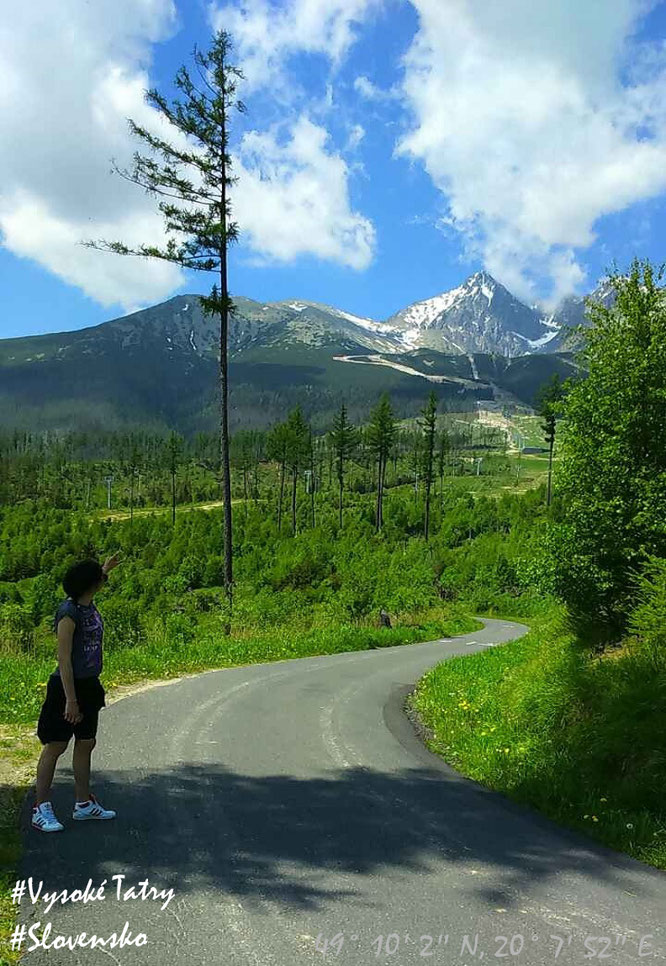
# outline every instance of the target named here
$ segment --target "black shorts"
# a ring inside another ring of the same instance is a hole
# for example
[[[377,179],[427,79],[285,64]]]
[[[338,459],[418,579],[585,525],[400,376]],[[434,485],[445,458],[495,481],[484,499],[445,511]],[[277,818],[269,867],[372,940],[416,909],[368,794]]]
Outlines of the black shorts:
[[[78,705],[83,717],[77,724],[70,723],[64,717],[66,698],[61,678],[53,673],[48,680],[46,696],[41,710],[37,727],[37,735],[43,745],[52,742],[68,742],[72,736],[82,739],[93,739],[97,732],[99,709],[105,705],[105,691],[98,677],[75,678],[74,682]]]

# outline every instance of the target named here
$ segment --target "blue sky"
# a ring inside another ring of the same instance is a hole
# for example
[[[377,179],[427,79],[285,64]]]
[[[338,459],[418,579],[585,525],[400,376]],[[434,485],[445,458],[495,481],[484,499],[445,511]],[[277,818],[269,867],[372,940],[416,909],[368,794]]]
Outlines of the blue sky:
[[[484,267],[525,300],[554,302],[571,291],[589,291],[614,260],[623,268],[634,255],[663,260],[666,177],[666,4],[618,0],[562,0],[554,13],[548,0],[496,0],[492,16],[475,0],[250,0],[215,5],[183,0],[101,0],[95,17],[84,0],[19,14],[1,29],[0,76],[2,195],[0,199],[0,337],[81,328],[183,292],[209,290],[208,276],[182,277],[160,266],[83,250],[76,243],[80,237],[113,237],[152,241],[160,226],[151,201],[109,172],[111,156],[128,160],[133,149],[124,120],[147,110],[139,94],[148,81],[167,91],[180,63],[188,63],[194,42],[205,48],[215,26],[230,28],[247,78],[242,93],[249,113],[234,117],[232,146],[241,177],[234,202],[242,239],[230,254],[231,292],[264,301],[295,298],[325,302],[362,316],[384,318],[406,305],[456,286],[469,274]],[[33,48],[44,17],[53,21],[38,43],[48,44],[43,71],[35,73],[23,52]]]

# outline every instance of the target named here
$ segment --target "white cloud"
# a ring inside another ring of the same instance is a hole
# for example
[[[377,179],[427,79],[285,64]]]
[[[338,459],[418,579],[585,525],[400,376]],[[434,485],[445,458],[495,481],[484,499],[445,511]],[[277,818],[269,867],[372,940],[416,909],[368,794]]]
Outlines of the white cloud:
[[[366,133],[365,129],[359,124],[355,124],[350,128],[347,144],[347,150],[351,151],[355,150],[364,138]]]
[[[18,192],[9,199],[2,221],[5,245],[15,254],[33,259],[65,281],[79,288],[103,305],[121,304],[128,312],[170,294],[180,281],[179,272],[166,262],[149,262],[105,254],[78,247],[88,225],[55,217],[45,203],[36,197]],[[151,210],[143,214],[135,210],[124,217],[117,217],[112,222],[96,224],[102,237],[120,238],[136,244],[154,237],[160,231]]]
[[[322,54],[337,67],[355,40],[357,26],[363,22],[371,11],[380,7],[384,0],[283,0],[279,6],[270,0],[246,0],[240,4],[213,5],[211,19],[215,29],[225,29],[231,32],[244,73],[246,90],[254,90],[263,86],[272,85],[274,92],[285,83],[284,68],[289,57],[296,52]]]
[[[146,71],[151,44],[167,37],[174,27],[175,9],[172,0],[62,0],[49,16],[43,2],[15,5],[11,16],[0,21],[0,115],[3,121],[0,142],[0,241],[15,255],[31,258],[104,305],[119,303],[128,308],[167,297],[182,280],[175,266],[90,251],[77,243],[85,237],[119,238],[132,243],[163,240],[162,221],[152,200],[139,188],[109,174],[111,157],[126,165],[138,143],[128,135],[127,116],[154,126],[155,116],[143,100],[143,90],[150,85]]]
[[[144,102],[144,91],[154,83],[149,76],[151,45],[170,36],[176,28],[175,0],[62,0],[51,11],[39,0],[18,6],[0,22],[0,244],[19,257],[30,258],[103,305],[121,304],[127,311],[168,297],[184,280],[183,272],[168,263],[120,256],[87,249],[78,243],[85,239],[123,240],[130,245],[164,242],[163,221],[153,197],[111,172],[111,159],[125,167],[141,144],[128,133],[128,116],[147,127],[163,126],[163,119]],[[369,222],[350,208],[347,164],[326,142],[326,132],[302,119],[293,124],[292,138],[282,147],[273,132],[247,134],[238,159],[243,183],[234,193],[245,239],[255,240],[259,254],[285,261],[308,252],[358,268],[368,264],[375,234]],[[293,3],[273,20],[269,7],[260,0],[254,51],[251,18],[243,15],[242,43],[251,65],[261,59],[259,49],[268,42],[271,71],[290,50],[320,50],[334,62],[343,56],[353,39],[354,25],[377,0],[342,0]],[[322,109],[333,104],[333,87],[326,88]],[[273,181],[260,181],[259,170],[271,173]],[[266,35],[262,35],[264,16],[269,18]]]
[[[356,38],[356,29],[374,9],[378,9],[384,0],[283,0],[279,5],[269,0],[248,0],[210,8],[212,27],[230,31],[235,47],[234,61],[242,68],[245,79],[240,89],[244,97],[259,91],[280,104],[281,121],[265,132],[251,131],[245,134],[233,161],[240,180],[233,191],[234,219],[238,221],[243,239],[260,258],[259,265],[267,261],[287,262],[307,253],[357,269],[367,268],[373,257],[376,235],[372,223],[352,208],[349,190],[349,173],[364,171],[357,162],[348,164],[340,151],[353,153],[366,133],[361,125],[347,125],[349,135],[343,149],[336,151],[323,121],[337,108],[334,88],[327,70],[320,72],[322,95],[301,89],[294,71],[289,71],[291,56],[301,53],[320,54],[336,71]],[[307,111],[303,106],[307,95]]]
[[[372,101],[385,101],[393,99],[396,96],[394,90],[385,90],[380,88],[376,85],[365,75],[358,75],[354,81],[354,88],[365,100]]]
[[[315,124],[304,114],[290,127],[288,140],[279,141],[279,132],[274,129],[268,132],[249,132],[243,137],[234,165],[239,180],[232,193],[233,216],[240,226],[243,240],[247,240],[253,250],[268,259],[286,262],[306,253],[333,260],[356,269],[366,268],[372,259],[375,235],[371,222],[351,209],[348,187],[348,170],[344,159],[328,148],[328,134],[324,128]]]
[[[553,300],[581,284],[585,275],[578,262],[579,252],[594,243],[597,219],[666,190],[666,61],[663,48],[634,49],[631,87],[620,82],[636,20],[652,4],[642,0],[510,0],[483,5],[469,0],[411,0],[420,17],[419,29],[404,60],[403,96],[413,122],[396,151],[421,162],[448,202],[447,223],[458,228],[469,250],[482,257],[487,268],[524,297],[535,296],[534,276],[549,278]]]

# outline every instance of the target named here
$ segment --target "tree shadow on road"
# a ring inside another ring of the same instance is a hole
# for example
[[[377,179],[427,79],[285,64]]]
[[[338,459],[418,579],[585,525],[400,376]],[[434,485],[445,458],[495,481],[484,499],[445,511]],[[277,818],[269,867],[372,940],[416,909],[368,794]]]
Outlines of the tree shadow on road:
[[[146,878],[184,894],[204,889],[296,909],[320,910],[333,903],[363,902],[361,877],[411,870],[423,876],[446,865],[461,877],[456,887],[462,902],[472,897],[494,906],[516,907],[533,887],[565,873],[581,872],[652,902],[663,890],[663,875],[603,848],[456,775],[425,767],[386,773],[373,769],[349,768],[312,778],[279,775],[256,777],[232,772],[217,764],[199,763],[156,772],[108,771],[98,776],[95,788],[102,803],[118,810],[118,818],[110,823],[71,821],[71,785],[60,777],[53,790],[54,808],[67,827],[64,833],[46,835],[29,829],[29,801],[23,809],[26,844],[20,875],[44,881],[49,890],[83,888],[89,877],[95,882],[121,872],[133,883]],[[338,873],[328,880],[322,873]]]

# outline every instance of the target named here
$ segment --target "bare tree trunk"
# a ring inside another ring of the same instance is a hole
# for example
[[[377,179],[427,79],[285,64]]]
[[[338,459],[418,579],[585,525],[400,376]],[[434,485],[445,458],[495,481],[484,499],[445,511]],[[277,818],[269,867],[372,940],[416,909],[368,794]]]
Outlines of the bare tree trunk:
[[[547,499],[547,506],[551,506],[552,486],[552,469],[553,461],[554,441],[554,437],[551,437],[549,449],[549,469],[548,476]]]
[[[383,464],[383,457],[380,455],[378,463],[377,486],[377,499],[376,522],[376,529],[378,533],[381,529],[382,525],[383,477],[384,479]]]
[[[172,524],[175,525],[176,517],[176,487],[175,472],[172,472]]]
[[[294,536],[296,533],[296,502],[297,480],[297,468],[293,467],[292,486],[292,529]]]
[[[220,328],[220,378],[221,400],[221,447],[224,514],[224,574],[226,595],[228,599],[230,612],[233,604],[233,566],[232,533],[231,480],[229,442],[229,426],[228,411],[229,407],[228,356],[228,290],[227,267],[226,212],[226,178],[223,176],[221,192],[221,220],[224,227],[223,244],[220,253],[220,275],[221,297]],[[226,123],[223,111],[222,128],[222,144],[226,144]]]
[[[285,463],[283,459],[281,465],[280,488],[279,494],[278,515],[278,532],[281,532],[282,514],[284,490],[285,478]]]
[[[314,468],[311,475],[311,506],[312,528],[314,529],[316,526],[316,508],[315,479]]]

